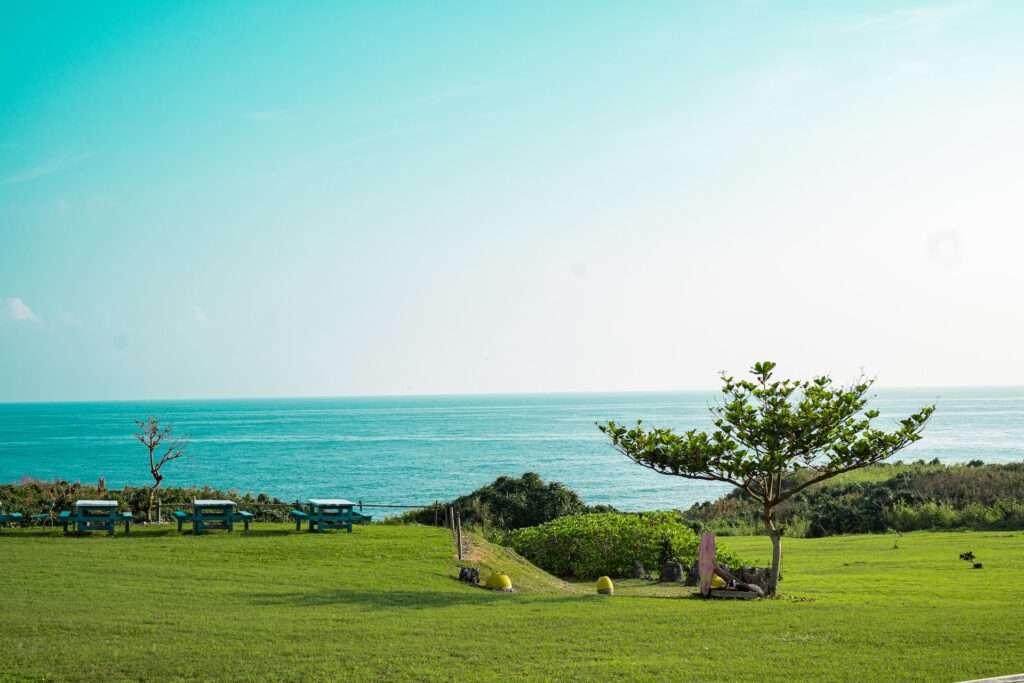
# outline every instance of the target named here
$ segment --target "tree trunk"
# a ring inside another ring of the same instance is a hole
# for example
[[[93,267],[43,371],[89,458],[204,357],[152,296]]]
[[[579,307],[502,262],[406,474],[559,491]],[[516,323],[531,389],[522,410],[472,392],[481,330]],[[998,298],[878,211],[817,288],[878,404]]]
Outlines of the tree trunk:
[[[780,576],[781,564],[781,539],[785,530],[776,528],[773,522],[771,514],[771,508],[766,508],[764,515],[764,520],[767,531],[772,543],[772,559],[769,583],[765,590],[766,594],[775,596]]]
[[[150,488],[147,509],[147,520],[150,524],[153,522],[152,512],[156,493],[162,481],[162,475],[156,479],[155,484]]]

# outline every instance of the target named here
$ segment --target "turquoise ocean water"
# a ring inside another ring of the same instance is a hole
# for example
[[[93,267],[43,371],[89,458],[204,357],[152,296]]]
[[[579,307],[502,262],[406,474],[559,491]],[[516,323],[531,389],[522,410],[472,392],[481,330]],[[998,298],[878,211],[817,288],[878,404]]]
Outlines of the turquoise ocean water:
[[[12,482],[26,476],[95,482],[102,475],[110,487],[147,483],[146,452],[132,437],[134,419],[153,414],[191,434],[191,458],[168,464],[166,485],[211,485],[279,496],[287,499],[337,496],[377,503],[422,504],[463,494],[502,475],[533,471],[571,486],[592,503],[605,503],[629,510],[682,507],[720,495],[727,487],[660,475],[632,463],[613,450],[593,424],[600,419],[635,420],[687,429],[710,427],[707,405],[716,398],[712,392],[662,393],[279,399],[202,401],[0,404],[0,482]],[[907,460],[1010,462],[1024,460],[1024,388],[878,390],[875,404],[885,422],[935,401],[940,406],[923,439],[897,457]]]

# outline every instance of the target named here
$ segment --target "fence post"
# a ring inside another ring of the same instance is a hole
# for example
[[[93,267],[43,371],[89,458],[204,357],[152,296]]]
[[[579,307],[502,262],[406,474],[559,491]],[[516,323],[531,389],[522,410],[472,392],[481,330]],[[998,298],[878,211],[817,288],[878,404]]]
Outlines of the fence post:
[[[438,521],[439,505],[439,501],[435,499],[434,510],[435,514],[434,519],[435,519],[434,524],[435,527],[438,526]]]
[[[458,558],[461,562],[463,558],[462,535],[461,524],[461,515],[459,511],[456,511],[455,515],[456,525],[456,538],[458,550]]]

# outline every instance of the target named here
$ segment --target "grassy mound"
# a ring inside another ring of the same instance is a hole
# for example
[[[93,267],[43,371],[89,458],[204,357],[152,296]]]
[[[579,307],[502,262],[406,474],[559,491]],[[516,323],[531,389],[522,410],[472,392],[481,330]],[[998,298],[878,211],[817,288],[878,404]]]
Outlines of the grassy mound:
[[[458,563],[459,566],[474,567],[480,570],[481,583],[485,582],[488,576],[494,573],[506,573],[512,578],[515,591],[525,593],[566,593],[573,594],[584,592],[578,587],[564,581],[540,569],[511,549],[499,546],[486,540],[480,534],[470,533],[464,536],[464,543],[467,547],[464,556],[464,561]]]

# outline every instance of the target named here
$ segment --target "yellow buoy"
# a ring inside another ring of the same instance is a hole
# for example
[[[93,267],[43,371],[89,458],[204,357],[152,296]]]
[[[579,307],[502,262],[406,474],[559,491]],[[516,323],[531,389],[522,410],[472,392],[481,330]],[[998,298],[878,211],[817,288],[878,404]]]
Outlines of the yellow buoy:
[[[727,582],[718,575],[716,574],[712,576],[710,585],[713,589],[725,587]]]
[[[495,573],[490,575],[486,580],[485,584],[487,588],[507,592],[511,592],[512,588],[512,584],[509,575],[502,573]]]
[[[598,594],[607,595],[613,594],[614,590],[614,585],[610,578],[606,576],[602,576],[596,581],[596,586]]]

